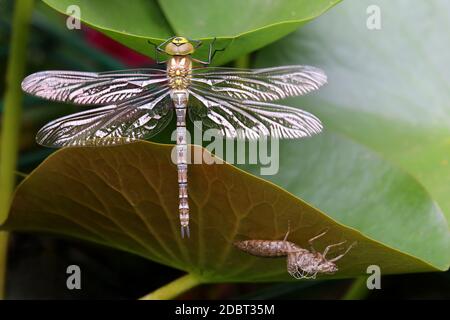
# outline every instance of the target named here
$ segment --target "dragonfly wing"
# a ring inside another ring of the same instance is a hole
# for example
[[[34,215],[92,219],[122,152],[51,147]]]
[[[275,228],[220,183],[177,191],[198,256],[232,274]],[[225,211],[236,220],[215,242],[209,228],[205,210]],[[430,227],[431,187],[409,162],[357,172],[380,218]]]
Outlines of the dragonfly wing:
[[[38,133],[36,139],[39,144],[51,147],[76,146],[94,146],[115,145],[129,143],[139,139],[147,139],[162,130],[170,121],[173,112],[168,88],[158,91],[150,91],[142,93],[138,96],[116,105],[109,105],[77,113],[60,118],[53,121],[44,126]]]
[[[236,99],[223,96],[219,94],[212,94],[192,89],[190,91],[193,100],[188,109],[191,121],[200,121],[207,127],[218,129],[222,135],[228,138],[245,138],[253,140],[263,136],[270,136],[278,138],[299,138],[309,136],[318,133],[322,130],[322,125],[319,119],[313,115],[305,111],[296,108],[265,102],[246,100],[240,101]]]
[[[51,100],[87,105],[103,105],[110,104],[126,100],[150,88],[156,87],[167,86],[167,78],[165,70],[153,69],[139,69],[134,70],[128,70],[98,73],[88,72],[64,71],[48,71],[38,72],[30,75],[25,78],[22,83],[22,89],[26,92],[33,95]]]
[[[191,87],[229,97],[241,100],[266,101],[271,101],[281,99],[292,96],[302,95],[317,89],[321,86],[326,83],[327,79],[326,75],[321,69],[310,66],[305,66],[295,65],[261,69],[245,69],[223,68],[199,68],[192,71]]]

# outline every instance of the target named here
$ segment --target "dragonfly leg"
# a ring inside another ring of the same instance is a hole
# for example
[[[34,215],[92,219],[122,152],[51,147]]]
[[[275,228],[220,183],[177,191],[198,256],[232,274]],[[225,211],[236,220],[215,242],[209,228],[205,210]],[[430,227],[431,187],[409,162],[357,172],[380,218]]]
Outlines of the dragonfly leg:
[[[308,242],[310,246],[310,248],[312,253],[315,253],[316,251],[313,245],[313,242],[324,235],[329,231],[329,228],[327,228],[327,229],[318,235],[310,239]]]
[[[345,239],[344,241],[334,244],[327,246],[324,251],[323,254],[322,253],[324,259],[326,259],[326,256],[331,248],[339,246],[347,242]]]
[[[189,39],[189,41],[194,43],[194,49],[196,49],[200,47],[203,43],[201,40],[197,40]]]
[[[153,46],[155,51],[155,56],[157,65],[158,64],[162,64],[167,62],[167,60],[163,61],[160,61],[159,58],[159,53],[164,53],[164,51],[159,47],[162,45],[158,45],[154,43],[149,40],[146,41]]]
[[[290,232],[290,220],[288,220],[288,229],[286,234],[283,240],[284,241],[286,241]]]
[[[215,56],[217,52],[223,51],[227,48],[225,47],[221,49],[214,49],[213,51],[213,48],[217,38],[215,37],[211,43],[209,45],[208,61],[204,61],[197,59],[193,58],[193,60],[204,65],[210,65]],[[199,47],[201,45],[200,43]]]
[[[174,36],[170,38],[158,45],[154,43],[149,40],[146,41],[153,46],[155,50],[156,63],[158,64],[162,64],[167,62],[167,60],[163,61],[160,61],[159,58],[159,53],[165,54],[165,52],[163,48],[167,43],[173,40],[177,36]]]
[[[337,261],[347,254],[350,250],[352,248],[358,243],[356,241],[354,242],[347,248],[345,252],[340,255],[339,255],[334,258],[330,260],[327,261],[331,262],[335,262]]]
[[[165,45],[177,37],[178,36],[174,36],[166,40],[157,46],[156,49],[160,52],[164,53],[165,52],[163,48]]]

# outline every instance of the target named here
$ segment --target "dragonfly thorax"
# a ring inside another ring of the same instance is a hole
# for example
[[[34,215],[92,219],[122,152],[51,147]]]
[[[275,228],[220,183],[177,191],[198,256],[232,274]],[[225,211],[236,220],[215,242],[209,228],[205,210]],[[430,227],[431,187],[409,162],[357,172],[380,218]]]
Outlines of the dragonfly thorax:
[[[187,89],[190,83],[191,72],[192,66],[192,59],[188,56],[173,56],[168,60],[167,65],[167,74],[169,81],[169,85],[171,89],[178,90],[182,90]]]

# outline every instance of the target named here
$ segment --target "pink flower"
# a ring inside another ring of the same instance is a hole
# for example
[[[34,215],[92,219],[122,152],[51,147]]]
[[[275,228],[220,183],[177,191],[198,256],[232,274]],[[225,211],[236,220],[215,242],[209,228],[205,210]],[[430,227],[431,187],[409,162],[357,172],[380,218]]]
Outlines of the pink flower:
[[[154,61],[150,58],[135,51],[121,44],[97,31],[84,25],[83,26],[84,36],[86,41],[102,51],[105,52],[121,61],[123,63],[131,67],[140,67],[149,65],[154,64]],[[149,45],[149,50],[153,50],[153,46]]]

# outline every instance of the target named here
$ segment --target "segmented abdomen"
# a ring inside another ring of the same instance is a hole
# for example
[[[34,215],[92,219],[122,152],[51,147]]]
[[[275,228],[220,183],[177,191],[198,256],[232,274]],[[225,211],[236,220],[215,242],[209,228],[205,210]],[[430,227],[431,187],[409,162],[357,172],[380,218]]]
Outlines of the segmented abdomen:
[[[274,257],[286,256],[290,253],[295,252],[308,251],[301,248],[292,242],[280,240],[245,240],[243,241],[238,241],[234,243],[235,246],[244,251],[255,256]]]
[[[187,173],[187,154],[188,150],[186,138],[187,137],[185,123],[187,103],[188,101],[188,92],[185,90],[171,90],[171,97],[175,108],[177,120],[177,126],[176,157],[178,173],[179,197],[179,215],[181,227],[181,234],[183,238],[185,236],[190,237],[189,224],[189,209],[188,196]]]

